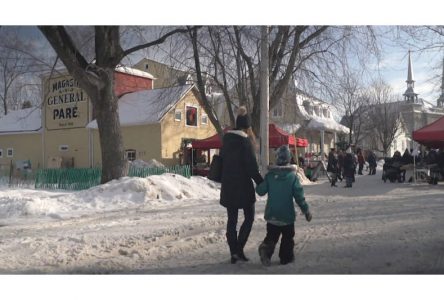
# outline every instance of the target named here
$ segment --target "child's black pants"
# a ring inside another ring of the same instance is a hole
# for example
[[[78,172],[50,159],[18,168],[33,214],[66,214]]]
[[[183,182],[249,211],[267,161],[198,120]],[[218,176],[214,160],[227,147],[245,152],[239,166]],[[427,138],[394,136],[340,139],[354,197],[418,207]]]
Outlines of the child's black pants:
[[[267,233],[265,238],[261,246],[267,249],[266,251],[269,258],[271,258],[272,254],[274,253],[275,247],[278,242],[281,235],[282,235],[280,247],[279,252],[279,256],[281,263],[286,263],[290,262],[294,260],[294,251],[293,253],[294,245],[294,238],[293,240],[295,234],[294,223],[288,225],[282,226],[278,226],[267,222]]]

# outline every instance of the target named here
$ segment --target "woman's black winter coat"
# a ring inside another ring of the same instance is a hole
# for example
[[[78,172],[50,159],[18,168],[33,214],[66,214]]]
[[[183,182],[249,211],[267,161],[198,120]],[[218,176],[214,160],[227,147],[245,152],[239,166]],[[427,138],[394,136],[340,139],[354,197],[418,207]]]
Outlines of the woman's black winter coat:
[[[343,169],[344,167],[343,175],[346,177],[353,177],[355,172],[356,165],[355,164],[353,155],[347,152],[344,158],[344,164]]]
[[[327,172],[337,173],[338,169],[338,160],[335,156],[334,153],[330,152],[328,156],[328,159]]]
[[[262,183],[263,179],[259,172],[257,163],[252,144],[246,133],[239,130],[227,131],[223,138],[223,145],[220,154],[222,158],[222,170],[221,191],[220,204],[225,207],[245,208],[250,206],[256,201],[254,185],[253,186],[252,178],[257,184]]]

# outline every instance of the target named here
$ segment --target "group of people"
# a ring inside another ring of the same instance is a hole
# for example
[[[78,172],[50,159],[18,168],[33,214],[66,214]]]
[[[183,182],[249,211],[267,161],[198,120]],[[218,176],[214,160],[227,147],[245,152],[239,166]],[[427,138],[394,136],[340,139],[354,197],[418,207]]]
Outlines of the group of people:
[[[278,150],[276,156],[276,165],[269,167],[268,172],[264,177],[260,174],[254,149],[255,141],[251,128],[251,123],[245,108],[241,107],[236,118],[236,128],[227,132],[223,138],[223,145],[220,152],[222,163],[221,193],[220,204],[226,208],[228,218],[227,223],[226,236],[230,254],[230,260],[232,264],[242,261],[250,260],[245,256],[244,249],[253,226],[255,212],[256,192],[260,195],[268,194],[264,217],[267,222],[265,238],[258,248],[259,257],[263,265],[269,266],[273,254],[280,237],[282,236],[279,252],[280,264],[287,264],[294,261],[294,238],[295,232],[294,225],[296,217],[294,199],[304,215],[307,221],[311,221],[312,216],[305,198],[303,189],[295,172],[295,166],[290,164],[291,154],[288,146],[281,146]],[[244,220],[237,232],[237,227],[239,210],[243,210]],[[256,189],[253,184],[253,180],[256,184]]]
[[[338,180],[342,182],[344,178],[346,182],[345,188],[351,188],[353,183],[355,180],[356,167],[358,166],[358,175],[363,175],[363,169],[365,164],[365,160],[367,160],[369,167],[368,175],[376,175],[376,166],[377,166],[375,154],[371,151],[367,151],[367,157],[365,158],[363,152],[359,147],[357,150],[355,155],[349,146],[345,152],[345,153],[341,150],[336,151],[335,147],[331,149],[328,156],[327,171],[329,173],[331,181],[331,186],[335,188]]]
[[[388,179],[393,182],[395,181],[404,182],[408,165],[412,165],[415,160],[416,164],[430,169],[430,179],[435,185],[439,178],[444,178],[444,149],[435,150],[428,147],[423,155],[419,155],[419,151],[414,157],[412,150],[406,149],[402,155],[400,151],[395,151],[391,158],[386,158],[383,168],[382,178],[385,182]],[[336,151],[334,147],[329,151],[327,170],[331,179],[331,186],[335,187],[338,180],[341,181],[345,179],[346,183],[345,187],[352,187],[352,184],[355,180],[355,174],[362,175],[366,160],[368,164],[368,175],[375,175],[377,163],[375,154],[370,150],[365,150],[365,155],[363,149],[357,148],[355,153],[348,147],[345,153],[341,150]]]
[[[436,184],[439,178],[444,178],[444,148],[438,149],[433,149],[427,146],[425,151],[422,155],[419,151],[413,156],[413,149],[406,149],[402,155],[399,151],[395,151],[391,163],[396,167],[400,168],[400,177],[401,181],[405,181],[406,166],[411,165],[414,163],[418,166],[429,169],[430,171],[430,183]]]

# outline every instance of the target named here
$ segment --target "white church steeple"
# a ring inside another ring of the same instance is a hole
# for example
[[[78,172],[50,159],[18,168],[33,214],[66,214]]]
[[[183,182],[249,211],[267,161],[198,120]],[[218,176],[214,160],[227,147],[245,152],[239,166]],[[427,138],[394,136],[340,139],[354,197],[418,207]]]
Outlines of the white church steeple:
[[[417,103],[418,101],[418,94],[414,92],[414,85],[415,81],[413,78],[413,71],[411,59],[411,52],[409,49],[408,64],[408,74],[406,82],[407,84],[407,88],[404,94],[403,95],[406,102],[413,103]]]
[[[444,57],[443,59],[443,66],[442,79],[441,90],[441,94],[437,101],[437,106],[440,107],[444,107]]]

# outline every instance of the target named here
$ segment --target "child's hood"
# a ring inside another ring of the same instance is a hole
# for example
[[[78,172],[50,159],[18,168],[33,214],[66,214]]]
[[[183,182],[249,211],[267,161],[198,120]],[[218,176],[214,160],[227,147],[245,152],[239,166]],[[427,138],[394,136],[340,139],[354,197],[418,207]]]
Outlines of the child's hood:
[[[275,165],[273,166],[269,166],[268,169],[268,174],[272,175],[275,179],[280,180],[286,180],[287,178],[292,176],[292,175],[296,170],[296,165],[289,165],[279,166]]]

